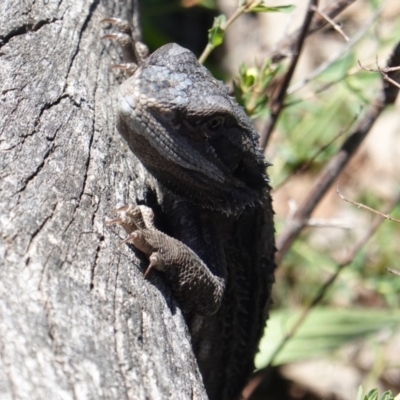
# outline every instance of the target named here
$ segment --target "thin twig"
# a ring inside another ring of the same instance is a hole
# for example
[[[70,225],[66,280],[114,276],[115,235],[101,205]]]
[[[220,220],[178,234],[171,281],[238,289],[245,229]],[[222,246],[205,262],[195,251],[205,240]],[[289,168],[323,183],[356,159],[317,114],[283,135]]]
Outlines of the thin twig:
[[[396,67],[388,68],[381,68],[378,63],[378,59],[376,59],[377,69],[368,68],[363,66],[360,61],[358,61],[359,67],[364,70],[371,72],[379,72],[383,78],[384,79],[395,86],[396,87],[400,89],[400,84],[393,79],[388,76],[388,72],[400,71],[400,66]]]
[[[326,14],[322,11],[320,11],[316,8],[313,10],[320,15],[322,17],[346,40],[344,41],[349,41],[349,37],[345,34],[341,27],[332,19]]]
[[[386,268],[387,271],[398,276],[400,276],[400,271],[394,270],[390,268]]]
[[[260,145],[263,150],[266,146],[282,110],[285,97],[287,93],[287,89],[294,73],[296,67],[308,32],[314,13],[314,9],[318,7],[318,0],[309,0],[308,9],[300,32],[296,43],[295,50],[286,74],[282,80],[282,81],[276,95],[272,98],[270,108],[270,117],[268,123],[260,134]]]
[[[301,28],[289,35],[285,35],[285,37],[275,45],[273,50],[266,55],[266,57],[271,59],[272,61],[276,63],[287,57],[292,55],[294,51],[300,32],[302,28]],[[356,1],[354,0],[339,0],[335,1],[331,1],[322,11],[322,13],[332,19],[334,18],[346,9],[350,5]],[[327,20],[319,16],[315,16],[315,17],[309,30],[308,31],[308,36],[318,31],[323,28],[327,25]]]
[[[288,88],[288,94],[292,94],[302,88],[318,76],[336,62],[340,59],[353,47],[358,43],[370,28],[371,26],[376,20],[382,11],[385,5],[387,0],[374,12],[372,16],[357,32],[346,44],[343,48],[313,71],[306,77],[300,81]]]
[[[276,256],[276,260],[278,265],[286,252],[307,222],[315,208],[335,180],[342,171],[366,137],[375,122],[385,108],[395,102],[399,91],[395,86],[387,84],[387,82],[383,81],[383,88],[380,92],[375,100],[370,104],[363,117],[341,147],[338,152],[325,167],[316,180],[308,195],[299,208],[294,214],[292,219],[288,221],[282,232],[277,239],[277,245],[278,251]],[[400,41],[396,46],[388,62],[388,67],[391,68],[400,64]],[[400,77],[397,71],[388,73],[395,79],[400,81]]]
[[[359,67],[354,67],[348,71],[342,76],[334,80],[332,80],[309,92],[291,101],[284,104],[284,107],[287,108],[300,103],[304,102],[313,98],[334,86],[335,85],[356,74],[360,72]],[[290,93],[290,87],[287,92]]]
[[[387,67],[382,68],[378,66],[378,68],[376,69],[369,68],[362,65],[360,61],[358,61],[359,66],[363,69],[370,72],[381,72],[385,73],[389,72],[398,71],[400,70],[400,66],[394,67],[389,68]],[[376,63],[378,64],[378,61],[377,59]]]
[[[243,393],[244,399],[248,399],[253,392],[266,375],[268,367],[272,366],[278,355],[296,333],[314,307],[319,304],[324,297],[327,291],[337,279],[343,269],[349,265],[354,259],[358,253],[375,233],[384,220],[381,218],[376,217],[372,222],[367,232],[354,246],[348,253],[341,263],[337,264],[335,273],[321,286],[316,294],[309,304],[302,312],[299,317],[281,341],[271,356],[267,366],[257,372],[253,378],[246,387]],[[391,211],[400,201],[400,192],[392,202],[386,207],[387,213]]]
[[[337,183],[336,187],[336,191],[340,198],[346,202],[347,202],[356,206],[359,208],[367,210],[388,220],[393,222],[400,223],[400,220],[396,219],[392,217],[388,214],[385,214],[370,207],[358,202],[353,201],[345,197],[339,190],[339,183]]]
[[[261,3],[261,1],[259,0],[252,0],[247,2],[243,5],[238,7],[232,15],[225,23],[221,24],[220,28],[223,33],[224,35],[226,31],[242,14],[243,14],[256,3]],[[199,63],[203,64],[215,47],[213,44],[210,43],[209,42],[203,52],[199,58]]]
[[[286,108],[305,101],[310,99],[321,93],[322,93],[338,83],[360,72],[360,68],[366,70],[366,71],[377,72],[377,71],[364,67],[358,61],[358,66],[355,66],[348,71],[342,76],[334,80],[329,81],[329,82],[322,85],[318,88],[309,93],[302,96],[298,98],[284,104],[285,109]],[[386,72],[395,71],[400,67],[394,68],[383,68],[382,71]],[[288,88],[288,94],[292,94],[292,88]],[[303,87],[293,87],[297,91]],[[370,63],[374,61],[369,61],[366,63]],[[305,85],[305,81],[303,81]]]
[[[400,89],[400,84],[394,80],[389,77],[386,73],[382,73],[383,78],[390,83],[399,89]]]
[[[289,175],[285,178],[281,182],[274,186],[273,190],[275,193],[281,188],[293,177],[308,170],[319,155],[321,154],[346,132],[350,129],[351,125],[355,122],[358,116],[355,116],[350,122],[347,127],[344,128],[327,143],[319,148],[315,153],[308,161],[297,168]]]
[[[311,218],[307,221],[307,225],[308,227],[319,228],[334,228],[339,229],[348,230],[352,229],[353,225],[346,221],[342,219],[329,219],[315,218]]]

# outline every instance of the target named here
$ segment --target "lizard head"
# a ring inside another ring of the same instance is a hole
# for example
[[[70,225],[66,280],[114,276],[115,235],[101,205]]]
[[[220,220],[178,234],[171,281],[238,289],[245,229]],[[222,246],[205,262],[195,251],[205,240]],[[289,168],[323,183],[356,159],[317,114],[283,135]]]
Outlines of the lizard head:
[[[231,213],[237,212],[245,207],[254,205],[262,201],[268,182],[265,170],[267,165],[258,146],[258,136],[253,127],[252,123],[243,110],[229,94],[226,87],[214,78],[206,68],[199,64],[192,52],[175,44],[170,44],[162,47],[152,54],[118,90],[119,107],[118,112],[118,129],[133,151],[152,174],[171,191],[205,208]]]

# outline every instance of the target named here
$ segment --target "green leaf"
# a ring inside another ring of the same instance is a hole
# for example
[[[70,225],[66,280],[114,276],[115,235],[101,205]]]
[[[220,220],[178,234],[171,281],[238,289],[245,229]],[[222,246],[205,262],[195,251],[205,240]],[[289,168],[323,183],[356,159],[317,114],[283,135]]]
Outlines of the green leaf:
[[[224,31],[222,27],[223,23],[224,25],[226,21],[226,19],[225,15],[221,15],[219,16],[214,18],[214,22],[212,27],[209,30],[208,38],[209,42],[213,47],[217,47],[223,43]]]
[[[249,8],[246,12],[279,12],[288,13],[292,12],[295,8],[295,6],[293,5],[286,5],[273,7],[269,7],[262,4],[259,4],[255,3],[254,6]]]
[[[238,7],[241,7],[245,5],[247,0],[239,0],[238,5]]]
[[[268,101],[268,86],[279,70],[279,66],[271,66],[270,60],[266,60],[262,66],[256,66],[249,68],[243,63],[239,68],[239,75],[234,80],[234,85],[235,95],[238,101],[245,109],[248,115],[254,118],[264,114],[268,113],[266,105]]]
[[[373,389],[369,392],[368,392],[364,398],[364,400],[378,400],[378,391],[377,389]]]
[[[357,394],[357,396],[356,400],[363,400],[363,391],[361,386],[359,386]]]
[[[359,387],[357,395],[357,400],[378,400],[378,391],[377,389],[373,389],[368,392],[364,397],[362,387]],[[380,397],[379,395],[379,400],[398,400],[396,399],[393,396],[391,391],[385,391]]]
[[[381,395],[379,400],[394,400],[393,396],[391,391],[387,391],[385,392]]]

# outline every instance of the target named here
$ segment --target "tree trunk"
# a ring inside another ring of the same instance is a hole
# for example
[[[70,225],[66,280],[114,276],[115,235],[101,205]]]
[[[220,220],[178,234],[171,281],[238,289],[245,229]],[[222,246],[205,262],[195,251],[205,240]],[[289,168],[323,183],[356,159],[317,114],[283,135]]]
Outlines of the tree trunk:
[[[66,0],[60,1],[0,0],[0,273],[0,399],[201,399],[206,397],[183,317],[161,276],[155,271],[145,280],[142,273],[148,262],[126,245],[117,247],[123,235],[122,229],[105,227],[104,222],[116,206],[144,200],[147,182],[151,179],[116,131],[113,113],[113,94],[118,84],[110,65],[120,62],[117,47],[99,38],[105,33],[100,20],[113,15],[131,19],[137,6],[126,1],[110,0]]]

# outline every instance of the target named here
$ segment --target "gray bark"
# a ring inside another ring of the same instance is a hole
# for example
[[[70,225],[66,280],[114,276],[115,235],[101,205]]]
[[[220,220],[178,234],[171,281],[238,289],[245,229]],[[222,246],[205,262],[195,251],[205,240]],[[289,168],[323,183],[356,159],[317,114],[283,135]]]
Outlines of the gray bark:
[[[184,320],[161,276],[155,271],[145,280],[142,273],[148,262],[126,245],[117,247],[124,234],[120,229],[104,227],[104,222],[115,207],[143,199],[146,184],[150,178],[115,130],[112,95],[118,83],[109,65],[120,62],[116,46],[100,39],[105,32],[99,20],[111,16],[132,17],[135,6],[113,0],[0,0],[0,399],[175,399],[206,398]]]

